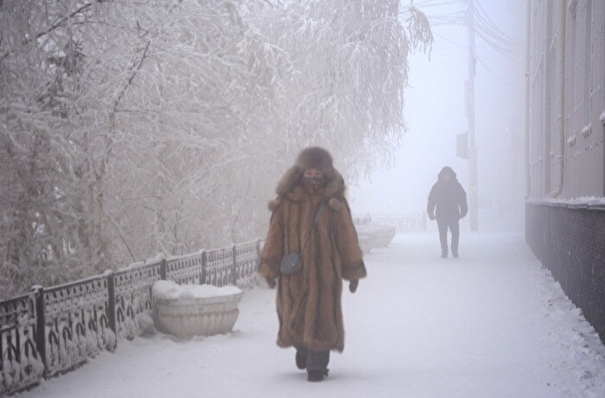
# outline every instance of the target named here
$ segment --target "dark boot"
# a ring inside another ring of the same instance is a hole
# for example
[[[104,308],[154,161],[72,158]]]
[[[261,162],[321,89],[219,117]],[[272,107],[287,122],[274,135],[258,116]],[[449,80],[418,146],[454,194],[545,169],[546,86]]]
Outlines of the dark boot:
[[[327,370],[325,373],[321,371],[316,371],[310,370],[312,371],[308,371],[308,381],[311,382],[316,382],[323,381],[325,376],[327,376]]]
[[[307,356],[306,349],[296,348],[296,354],[295,359],[297,368],[302,370],[307,368]]]
[[[307,362],[308,382],[314,382],[323,381],[324,377],[328,375],[328,370],[327,366],[329,362],[329,358],[330,352],[328,351],[316,352],[308,350],[307,353]]]

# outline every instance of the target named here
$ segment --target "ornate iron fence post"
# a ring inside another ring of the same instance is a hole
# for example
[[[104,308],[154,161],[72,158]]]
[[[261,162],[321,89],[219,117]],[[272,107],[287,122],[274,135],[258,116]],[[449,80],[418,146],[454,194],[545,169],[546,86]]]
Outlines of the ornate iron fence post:
[[[232,247],[233,258],[232,271],[232,284],[233,286],[237,286],[237,249],[235,244],[233,244]]]
[[[116,337],[117,335],[117,331],[116,308],[116,303],[114,275],[112,271],[108,271],[107,274],[108,300],[107,315],[109,326]],[[117,347],[117,337],[115,344],[113,348]]]
[[[201,268],[200,283],[200,284],[204,284],[206,279],[207,258],[207,254],[205,250],[202,250],[201,256],[202,256]]]
[[[160,265],[160,276],[161,280],[167,280],[167,263],[165,258],[163,258]]]
[[[35,335],[36,347],[39,354],[42,362],[44,366],[44,370],[43,375],[45,376],[47,372],[46,349],[45,324],[45,310],[44,293],[44,289],[41,285],[37,285],[32,287],[35,293],[36,321],[36,330]]]

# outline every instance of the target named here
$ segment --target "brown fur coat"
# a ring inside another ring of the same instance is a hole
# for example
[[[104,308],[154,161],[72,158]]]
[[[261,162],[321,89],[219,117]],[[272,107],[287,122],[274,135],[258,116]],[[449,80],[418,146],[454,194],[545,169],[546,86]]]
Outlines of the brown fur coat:
[[[357,280],[366,276],[366,271],[356,232],[344,194],[345,187],[341,176],[335,170],[324,188],[312,195],[299,185],[301,170],[294,166],[282,178],[277,189],[278,197],[268,205],[273,212],[266,241],[262,251],[259,275],[271,279],[278,278],[277,307],[279,326],[277,345],[281,347],[302,346],[314,351],[344,350],[344,332],[341,299],[343,280]],[[293,252],[302,253],[303,269],[291,275],[280,275],[279,264],[283,255]],[[315,226],[313,220],[321,202],[326,204],[319,220]],[[309,234],[307,244],[302,247]]]

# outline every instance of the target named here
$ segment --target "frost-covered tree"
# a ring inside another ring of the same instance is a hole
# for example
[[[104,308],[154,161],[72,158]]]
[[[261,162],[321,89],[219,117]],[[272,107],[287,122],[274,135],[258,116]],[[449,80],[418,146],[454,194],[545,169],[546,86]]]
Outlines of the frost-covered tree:
[[[135,28],[145,32],[140,44],[141,61],[134,78],[130,80],[114,116],[114,135],[119,134],[119,140],[112,144],[111,160],[107,169],[107,187],[112,196],[104,196],[108,223],[108,228],[115,250],[128,251],[132,260],[140,260],[158,251],[175,254],[254,237],[240,210],[245,193],[246,175],[256,167],[251,156],[255,151],[254,142],[263,132],[262,127],[271,116],[274,99],[288,68],[282,54],[264,41],[243,19],[233,2],[156,2],[157,10],[145,4],[130,8],[134,15],[129,16],[123,11],[116,12],[115,18],[136,21]],[[120,45],[99,44],[105,47],[99,54],[111,53],[112,49],[124,46],[125,40],[120,40]],[[119,70],[107,74],[101,81],[106,81]],[[105,26],[123,26],[119,22]]]
[[[409,9],[410,26],[401,26],[398,1],[283,1],[161,0],[145,1],[3,0],[0,4],[0,218],[0,282],[5,296],[29,289],[33,283],[51,285],[153,257],[156,253],[179,254],[263,236],[268,216],[265,205],[279,176],[300,148],[312,144],[327,145],[352,179],[381,159],[388,159],[403,129],[402,109],[409,48],[430,43],[430,32],[420,12]]]
[[[25,1],[3,1],[0,5],[0,212],[1,223],[0,252],[1,257],[0,280],[4,294],[27,289],[36,281],[58,282],[68,277],[85,276],[88,266],[73,254],[84,252],[90,241],[88,226],[90,218],[83,203],[80,167],[82,158],[70,138],[70,105],[74,91],[73,82],[78,79],[83,59],[79,45],[67,30],[60,31],[59,26],[65,26],[67,11],[60,2]]]
[[[361,173],[368,173],[376,163],[389,163],[405,128],[403,117],[404,97],[408,68],[407,58],[410,51],[417,48],[426,50],[433,40],[426,17],[412,6],[402,10],[397,0],[362,0],[358,1],[338,0],[324,1],[312,0],[275,2],[281,6],[250,8],[251,19],[267,38],[287,54],[294,69],[293,77],[284,90],[284,98],[280,101],[282,117],[280,126],[287,159],[291,159],[302,147],[311,144],[320,144],[329,148],[343,167],[349,179],[355,180]],[[403,17],[405,25],[400,22]]]

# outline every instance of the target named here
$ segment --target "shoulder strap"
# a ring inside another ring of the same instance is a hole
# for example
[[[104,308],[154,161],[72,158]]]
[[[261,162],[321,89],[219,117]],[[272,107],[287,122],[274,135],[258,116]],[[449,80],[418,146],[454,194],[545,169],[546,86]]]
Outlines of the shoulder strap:
[[[325,203],[321,203],[319,208],[316,213],[314,217],[314,223],[316,224],[319,220],[320,219],[322,214],[324,210],[326,205]]]
[[[302,247],[301,248],[301,253],[306,246],[306,245],[310,237],[312,231],[315,227],[318,221],[320,220],[326,205],[325,203],[321,203],[319,208],[316,213],[314,217],[314,221],[313,225],[309,231],[309,232]]]

